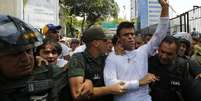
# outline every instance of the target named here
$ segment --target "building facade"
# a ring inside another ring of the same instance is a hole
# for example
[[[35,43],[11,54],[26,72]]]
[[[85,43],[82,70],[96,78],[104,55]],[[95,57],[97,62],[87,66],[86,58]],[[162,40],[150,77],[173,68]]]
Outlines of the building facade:
[[[156,24],[159,22],[160,13],[161,11],[161,7],[159,3],[158,4],[158,0],[149,0],[148,3],[148,26]]]
[[[139,29],[142,29],[147,27],[158,23],[159,21],[160,13],[161,11],[161,7],[159,3],[158,4],[158,0],[131,0],[131,18],[137,18],[139,23],[138,22]]]
[[[130,12],[131,10],[130,14],[131,12],[131,18],[129,19],[136,19],[134,18],[138,17],[138,0],[132,0],[130,1],[131,7],[130,5],[131,9]]]
[[[0,14],[7,15],[15,16],[16,17],[22,20],[23,20],[23,0],[0,0]]]
[[[44,27],[45,25],[50,23],[55,24],[59,24],[59,0],[0,0],[0,14],[9,15],[14,16],[22,20],[36,28],[40,29]]]
[[[26,4],[25,3],[24,12],[25,17],[24,18],[25,22],[29,23],[30,24],[36,28],[42,28],[47,24],[51,23],[52,24],[59,24],[59,0],[28,0]]]

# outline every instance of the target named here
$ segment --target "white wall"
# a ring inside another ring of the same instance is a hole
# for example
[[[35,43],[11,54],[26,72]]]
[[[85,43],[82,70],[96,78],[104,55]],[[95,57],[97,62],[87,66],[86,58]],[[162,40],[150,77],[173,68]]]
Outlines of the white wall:
[[[25,7],[25,22],[26,22],[37,28],[42,28],[47,24],[51,23],[52,24],[59,24],[59,0],[28,0],[28,2]]]
[[[0,14],[2,14],[14,16],[23,20],[23,0],[0,0]]]

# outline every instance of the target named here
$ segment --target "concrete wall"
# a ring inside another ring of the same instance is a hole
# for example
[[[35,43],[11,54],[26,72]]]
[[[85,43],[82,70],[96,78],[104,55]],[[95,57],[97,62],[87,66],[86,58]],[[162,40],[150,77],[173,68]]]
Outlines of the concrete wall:
[[[23,0],[0,0],[0,14],[2,14],[14,16],[23,20]]]

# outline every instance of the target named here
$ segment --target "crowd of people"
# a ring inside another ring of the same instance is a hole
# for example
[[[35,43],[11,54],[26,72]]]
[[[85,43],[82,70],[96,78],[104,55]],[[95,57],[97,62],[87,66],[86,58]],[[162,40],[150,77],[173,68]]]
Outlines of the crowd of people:
[[[17,28],[5,26],[16,23],[12,17],[0,15],[0,97],[1,101],[200,101],[201,99],[201,78],[201,39],[186,32],[178,32],[171,35],[167,35],[169,24],[169,7],[168,0],[160,0],[161,12],[160,21],[156,30],[151,37],[144,36],[135,34],[134,25],[130,22],[121,22],[117,28],[116,34],[112,36],[107,33],[99,26],[93,26],[83,32],[83,45],[80,45],[80,40],[76,39],[72,39],[69,44],[66,44],[66,40],[62,40],[59,33],[62,27],[51,24],[45,25],[41,34],[27,25],[18,24]],[[24,23],[19,21],[18,23]]]

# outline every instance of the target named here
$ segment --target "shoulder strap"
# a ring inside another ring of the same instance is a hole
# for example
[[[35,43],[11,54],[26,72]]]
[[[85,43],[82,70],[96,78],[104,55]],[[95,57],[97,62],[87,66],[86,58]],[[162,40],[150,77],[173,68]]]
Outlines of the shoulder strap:
[[[187,80],[191,79],[192,78],[190,74],[190,70],[191,66],[190,68],[190,63],[189,59],[184,59],[185,61],[186,67],[184,75],[184,79]]]

